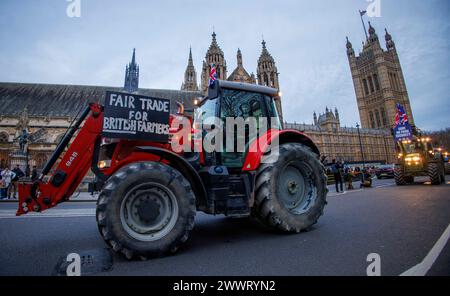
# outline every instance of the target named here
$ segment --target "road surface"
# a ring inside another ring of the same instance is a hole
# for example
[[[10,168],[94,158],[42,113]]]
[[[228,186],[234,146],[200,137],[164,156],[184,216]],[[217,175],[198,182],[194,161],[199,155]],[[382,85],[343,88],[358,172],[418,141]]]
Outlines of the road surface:
[[[113,255],[113,269],[98,274],[105,275],[365,275],[368,265],[367,256],[372,253],[379,254],[382,275],[399,275],[408,271],[430,275],[450,275],[450,227],[450,180],[447,176],[447,183],[439,186],[432,186],[423,179],[410,186],[396,187],[393,180],[375,180],[374,188],[350,191],[339,195],[331,188],[325,213],[311,231],[295,235],[285,235],[272,232],[251,219],[232,219],[221,216],[209,216],[199,212],[196,217],[196,225],[186,245],[176,255],[145,261],[128,261],[119,255]],[[98,233],[94,215],[96,203],[92,202],[69,202],[47,212],[33,216],[14,217],[16,203],[0,202],[0,275],[51,275],[60,258],[74,252],[79,253],[103,250],[106,246]]]

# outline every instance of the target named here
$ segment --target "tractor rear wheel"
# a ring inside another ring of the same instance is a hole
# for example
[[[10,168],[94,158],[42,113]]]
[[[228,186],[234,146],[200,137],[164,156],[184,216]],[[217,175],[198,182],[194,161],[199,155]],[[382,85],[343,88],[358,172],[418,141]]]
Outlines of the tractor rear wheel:
[[[325,171],[316,154],[308,147],[298,143],[287,143],[279,146],[279,153],[271,156],[273,161],[262,164],[258,170],[256,182],[256,190],[254,212],[257,217],[267,226],[286,232],[298,232],[305,230],[314,225],[322,214],[326,203],[327,185]]]
[[[187,240],[194,225],[195,209],[195,197],[189,182],[175,169],[164,164],[153,162],[138,162],[123,167],[110,177],[104,186],[97,202],[96,217],[100,233],[106,242],[117,252],[121,252],[129,259],[137,257],[143,259],[162,256],[174,252]]]
[[[428,166],[428,175],[430,178],[432,186],[433,185],[438,185],[442,183],[442,178],[441,167],[437,164],[439,163],[429,163]]]

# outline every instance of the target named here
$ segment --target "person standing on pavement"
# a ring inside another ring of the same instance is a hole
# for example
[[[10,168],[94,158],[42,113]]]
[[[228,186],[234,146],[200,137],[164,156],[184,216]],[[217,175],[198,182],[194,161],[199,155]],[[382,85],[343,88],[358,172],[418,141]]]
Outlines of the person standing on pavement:
[[[31,174],[31,180],[34,181],[38,178],[37,166],[35,165],[34,164]]]
[[[7,191],[7,199],[9,199],[11,195],[12,188],[11,184],[14,177],[15,177],[15,173],[13,171],[9,170],[9,167],[6,167],[2,172],[1,174],[4,185]]]
[[[342,165],[334,159],[333,158],[331,169],[334,177],[336,189],[336,192],[339,193],[340,191],[343,192],[343,185],[342,174],[341,169],[342,171]],[[339,188],[340,186],[340,190],[339,192]]]
[[[25,173],[21,170],[19,165],[17,164],[15,168],[11,171],[13,171],[15,175],[13,179],[12,180],[12,185],[11,183],[13,194],[13,198],[17,198],[16,197],[17,192],[18,184],[19,179],[25,176]]]

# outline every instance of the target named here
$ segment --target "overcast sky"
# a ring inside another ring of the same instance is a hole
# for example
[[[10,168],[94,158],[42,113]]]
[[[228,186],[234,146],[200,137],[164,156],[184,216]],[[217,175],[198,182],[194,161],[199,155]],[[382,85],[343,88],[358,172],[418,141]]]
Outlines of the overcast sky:
[[[283,95],[283,108],[286,121],[312,123],[312,111],[323,112],[326,106],[339,109],[342,125],[354,126],[359,119],[355,96],[346,54],[345,37],[349,37],[357,53],[365,36],[357,10],[366,9],[369,3],[365,0],[249,1],[219,1],[81,0],[81,18],[69,18],[66,14],[67,0],[0,0],[0,81],[117,86],[123,86],[125,64],[130,61],[133,46],[137,51],[137,60],[140,66],[140,88],[180,89],[191,45],[199,81],[202,61],[211,40],[211,34],[214,26],[218,42],[225,54],[229,75],[236,66],[236,52],[239,47],[243,53],[244,67],[250,72],[256,72],[257,59],[261,51],[261,40],[263,36],[280,72],[280,84]],[[384,27],[388,29],[396,43],[403,69],[416,123],[422,129],[435,130],[450,126],[450,59],[450,0],[381,0],[381,17],[369,19],[377,31],[384,48]]]

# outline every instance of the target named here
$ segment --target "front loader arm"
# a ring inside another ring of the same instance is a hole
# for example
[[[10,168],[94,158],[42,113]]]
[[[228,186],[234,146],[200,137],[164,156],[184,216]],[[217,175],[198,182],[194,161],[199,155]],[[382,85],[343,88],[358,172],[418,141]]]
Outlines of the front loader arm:
[[[103,106],[91,103],[84,111],[81,116],[72,127],[68,130],[63,138],[44,167],[39,179],[33,182],[23,182],[19,184],[19,206],[16,214],[17,216],[31,212],[40,212],[49,208],[55,207],[56,205],[69,199],[84,177],[92,164],[94,150],[96,143],[101,136],[103,121]],[[51,170],[65,149],[69,144],[68,148],[61,160],[52,173],[46,181],[43,180]],[[70,144],[70,142],[73,136],[84,121],[84,124],[76,136]]]

